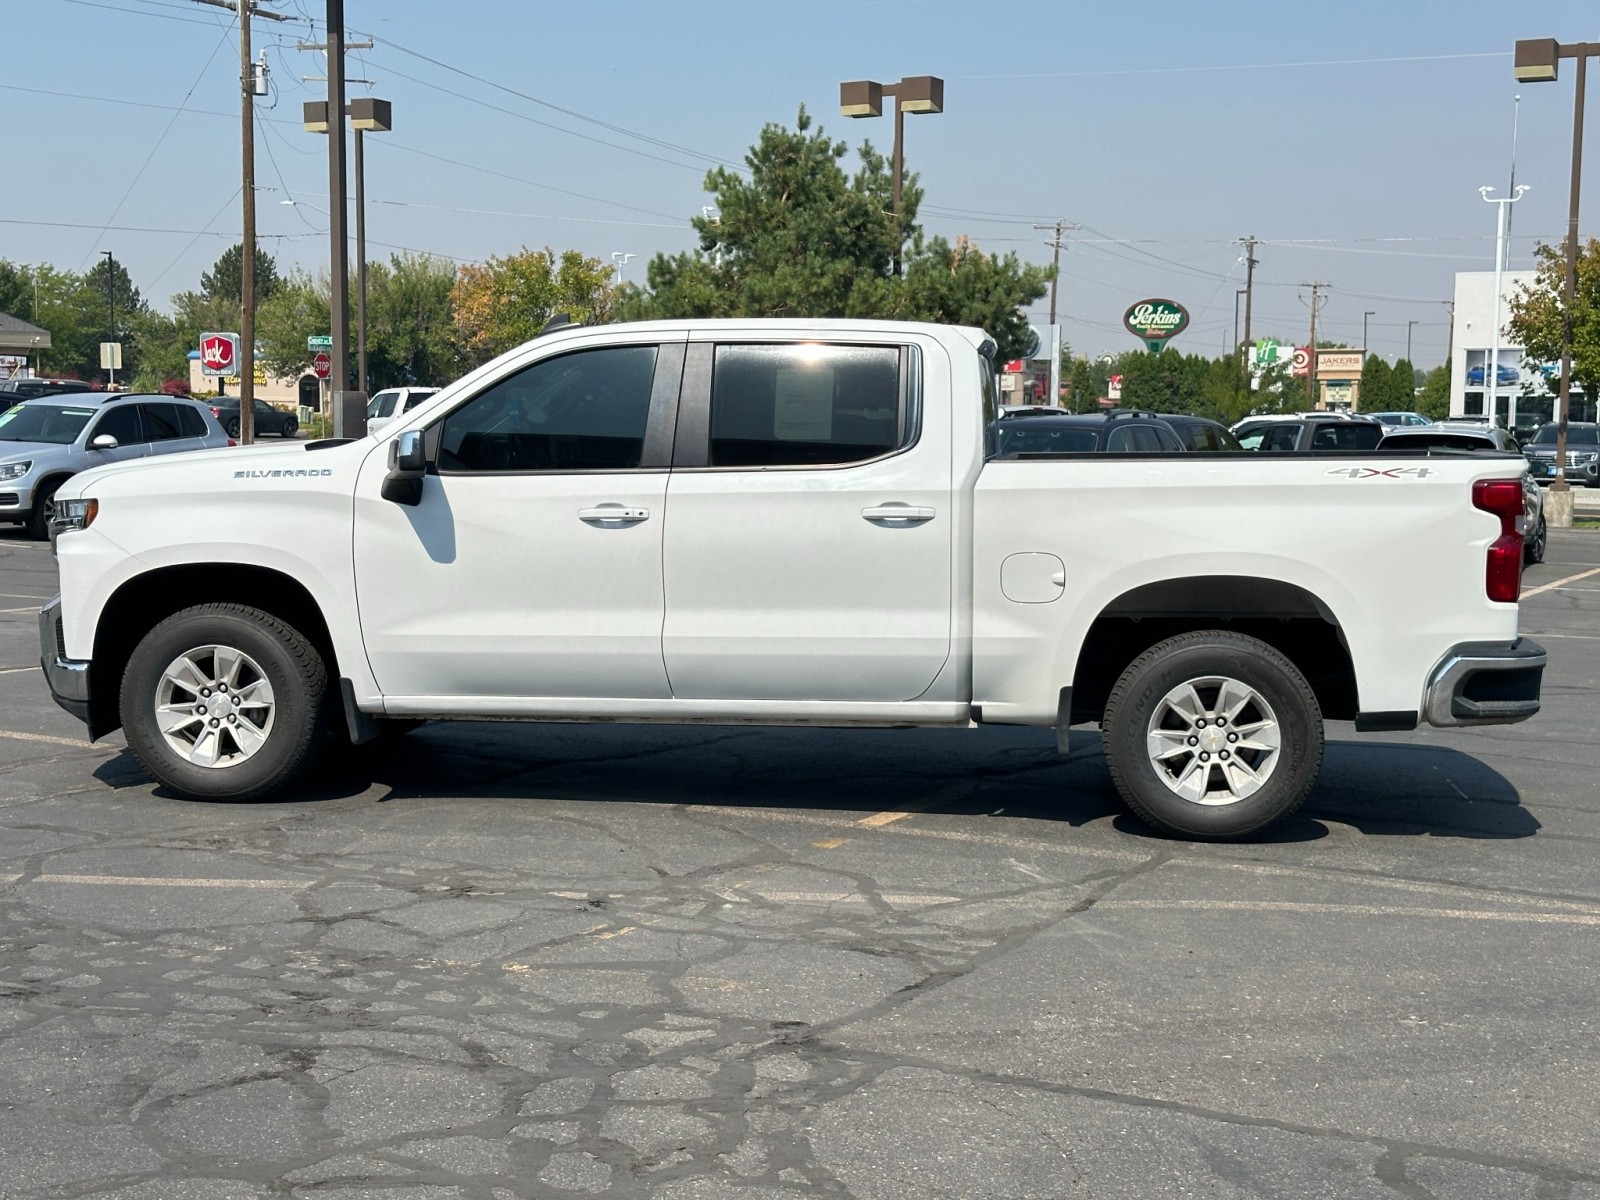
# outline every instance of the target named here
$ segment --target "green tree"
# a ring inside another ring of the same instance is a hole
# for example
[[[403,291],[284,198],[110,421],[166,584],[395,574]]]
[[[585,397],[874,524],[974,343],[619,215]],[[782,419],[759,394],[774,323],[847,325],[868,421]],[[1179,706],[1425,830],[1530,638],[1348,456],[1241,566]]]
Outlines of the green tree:
[[[1522,285],[1512,299],[1507,327],[1510,343],[1522,345],[1524,361],[1549,362],[1562,357],[1564,342],[1565,247],[1540,244],[1535,248],[1536,274],[1533,283]],[[1575,297],[1572,315],[1572,377],[1586,396],[1600,395],[1600,242],[1592,238],[1579,247]]]
[[[1377,355],[1369,354],[1364,360],[1360,377],[1358,401],[1360,408],[1365,411],[1390,411],[1400,406],[1393,404],[1393,379],[1391,370]]]
[[[472,368],[535,337],[552,317],[562,312],[581,323],[602,323],[611,319],[616,299],[610,265],[572,249],[558,254],[548,246],[539,252],[522,249],[519,253],[460,268],[453,290],[455,337],[464,366]]]
[[[1391,370],[1389,392],[1390,402],[1387,408],[1394,411],[1414,411],[1417,398],[1416,370],[1410,360],[1402,357],[1398,359]]]
[[[201,294],[208,298],[231,301],[236,310],[242,306],[243,284],[242,276],[243,256],[243,243],[236,243],[223,252],[210,271],[201,274]],[[255,272],[254,286],[257,310],[276,291],[279,281],[275,260],[257,245],[254,256]]]
[[[1444,420],[1449,412],[1451,378],[1450,367],[1447,362],[1428,372],[1421,391],[1416,398],[1413,410],[1433,421]]]
[[[270,374],[286,377],[296,376],[307,366],[307,337],[314,335],[326,335],[330,329],[330,291],[326,279],[315,279],[305,271],[296,268],[282,279],[271,297],[260,306],[256,322],[256,339],[260,346],[258,360]]]
[[[922,193],[914,173],[904,179],[899,229],[892,218],[892,174],[887,160],[867,143],[859,149],[860,169],[850,178],[841,164],[847,144],[830,140],[802,108],[794,130],[768,123],[746,157],[750,177],[720,167],[707,175],[704,187],[716,197],[716,213],[691,220],[701,242],[697,252],[654,256],[647,269],[648,288],[625,296],[620,312],[630,318],[707,316],[880,317],[976,324],[988,330],[998,341],[1001,359],[1018,356],[1028,340],[1025,306],[1044,295],[1050,272],[1020,263],[1014,253],[1001,258],[984,253],[966,239],[925,238],[915,220]],[[903,276],[893,272],[897,250],[904,264]]]
[[[367,327],[368,368],[372,389],[405,384],[443,385],[460,374],[463,361],[453,320],[452,295],[457,279],[456,267],[447,259],[423,255],[392,255],[388,263],[375,262],[368,265]]]

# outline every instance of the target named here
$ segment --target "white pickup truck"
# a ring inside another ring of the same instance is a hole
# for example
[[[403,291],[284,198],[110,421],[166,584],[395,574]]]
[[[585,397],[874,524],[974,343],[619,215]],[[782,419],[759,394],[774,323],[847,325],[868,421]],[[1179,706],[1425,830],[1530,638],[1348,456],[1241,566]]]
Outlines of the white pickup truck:
[[[1188,838],[1244,837],[1296,808],[1321,766],[1324,719],[1353,720],[1358,731],[1513,722],[1537,712],[1544,651],[1518,635],[1524,462],[1515,456],[1102,453],[987,459],[996,398],[992,342],[978,329],[877,321],[748,320],[572,327],[544,335],[444,389],[373,438],[217,450],[86,471],[60,489],[56,530],[62,594],[41,611],[42,662],[55,698],[97,738],[119,727],[152,776],[184,796],[240,800],[284,789],[334,730],[357,743],[426,718],[970,727],[983,722],[1056,728],[1098,724],[1109,771],[1126,802],[1151,825]]]

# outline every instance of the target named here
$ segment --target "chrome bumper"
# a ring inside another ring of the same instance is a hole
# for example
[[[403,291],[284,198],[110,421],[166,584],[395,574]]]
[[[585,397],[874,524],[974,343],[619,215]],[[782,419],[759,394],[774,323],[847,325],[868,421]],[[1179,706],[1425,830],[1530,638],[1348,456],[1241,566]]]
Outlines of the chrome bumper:
[[[41,665],[53,698],[62,709],[88,724],[89,720],[89,661],[69,660],[65,654],[60,613],[61,599],[59,594],[40,609],[39,622]]]
[[[1511,723],[1527,719],[1539,712],[1541,678],[1547,659],[1545,649],[1526,638],[1510,643],[1471,643],[1454,646],[1437,665],[1429,678],[1423,715],[1430,724],[1443,727]]]

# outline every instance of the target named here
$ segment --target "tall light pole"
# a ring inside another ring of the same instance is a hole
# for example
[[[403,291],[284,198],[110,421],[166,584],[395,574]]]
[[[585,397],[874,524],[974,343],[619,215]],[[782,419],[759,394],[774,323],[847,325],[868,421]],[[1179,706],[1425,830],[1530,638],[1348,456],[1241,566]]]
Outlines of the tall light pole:
[[[896,84],[881,84],[874,81],[845,82],[840,85],[840,108],[842,115],[854,118],[881,117],[883,96],[890,96],[895,102],[894,115],[895,119],[892,163],[895,234],[893,261],[896,276],[901,272],[901,246],[904,234],[901,220],[903,177],[903,118],[905,113],[921,114],[942,112],[944,80],[933,76],[902,77]]]
[[[1363,313],[1363,326],[1362,349],[1365,357],[1368,346],[1368,318],[1372,315],[1376,315],[1375,310],[1365,310]]]
[[[1412,330],[1415,324],[1420,322],[1417,320],[1408,320],[1407,325],[1406,360],[1409,364],[1412,360]]]
[[[1600,42],[1562,44],[1553,39],[1517,40],[1514,55],[1514,77],[1521,82],[1552,82],[1558,79],[1559,62],[1563,57],[1577,60],[1568,223],[1566,242],[1566,266],[1563,311],[1563,354],[1557,418],[1556,476],[1549,489],[1556,497],[1548,515],[1548,524],[1560,527],[1571,526],[1572,502],[1565,472],[1570,400],[1571,366],[1576,286],[1577,250],[1586,66],[1589,57],[1600,56]]]
[[[623,281],[623,269],[628,261],[637,256],[633,253],[611,252],[611,257],[616,266],[616,282],[619,287]]]
[[[113,345],[116,341],[116,334],[114,304],[114,271],[115,263],[112,251],[107,250],[100,253],[107,258],[108,335],[107,342]],[[115,381],[115,366],[108,367],[109,375],[108,387],[114,387]]]
[[[1495,258],[1493,312],[1490,355],[1485,375],[1487,393],[1490,399],[1489,412],[1491,425],[1498,414],[1498,352],[1501,335],[1501,292],[1510,206],[1519,200],[1528,189],[1528,185],[1517,185],[1510,197],[1492,198],[1493,188],[1485,186],[1478,189],[1483,200],[1497,207],[1497,228]],[[1516,426],[1516,396],[1514,391],[1508,403],[1507,430],[1514,430]]]

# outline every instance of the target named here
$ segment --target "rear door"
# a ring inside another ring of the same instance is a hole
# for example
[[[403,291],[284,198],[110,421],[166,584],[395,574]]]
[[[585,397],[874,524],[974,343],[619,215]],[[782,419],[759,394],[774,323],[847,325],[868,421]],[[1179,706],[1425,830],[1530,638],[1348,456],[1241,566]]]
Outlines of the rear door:
[[[934,682],[950,653],[954,521],[950,424],[921,419],[930,389],[950,390],[950,366],[943,350],[929,338],[826,344],[810,341],[712,339],[691,340],[667,497],[664,653],[673,696],[692,699],[894,702],[916,699]],[[931,411],[949,414],[947,395]]]

